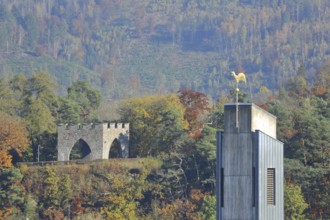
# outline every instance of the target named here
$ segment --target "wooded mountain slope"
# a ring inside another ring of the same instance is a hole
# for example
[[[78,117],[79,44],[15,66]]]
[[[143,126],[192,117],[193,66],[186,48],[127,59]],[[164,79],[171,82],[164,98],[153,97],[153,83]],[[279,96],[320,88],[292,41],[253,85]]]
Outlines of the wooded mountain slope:
[[[178,93],[147,96],[123,100],[118,110],[119,120],[130,123],[130,157],[147,157],[142,165],[148,168],[156,168],[151,173],[123,168],[115,161],[112,165],[101,167],[92,165],[80,166],[65,166],[28,169],[23,166],[20,170],[14,167],[18,161],[51,161],[57,158],[57,142],[56,123],[81,124],[101,121],[100,114],[96,114],[101,100],[100,92],[96,90],[86,81],[78,81],[68,88],[67,96],[60,96],[55,93],[56,84],[46,72],[40,72],[27,79],[21,75],[13,77],[8,81],[0,79],[0,219],[7,219],[80,219],[102,218],[113,219],[215,219],[216,131],[224,128],[224,103],[233,99],[232,95],[224,96],[211,108],[206,94],[182,88]],[[284,143],[285,169],[285,214],[287,219],[329,219],[330,187],[330,62],[326,62],[316,73],[313,85],[307,83],[305,70],[300,67],[295,78],[289,80],[287,85],[273,95],[265,88],[257,95],[267,100],[257,104],[277,117],[277,138]],[[70,155],[70,159],[83,159],[85,149],[89,150],[88,145],[82,146],[82,140],[78,140],[74,145]],[[120,146],[114,141],[109,152],[109,159],[112,160],[120,155]],[[239,93],[239,102],[250,102],[245,93]],[[157,164],[149,163],[150,157],[157,158]],[[122,162],[128,166],[130,160]],[[45,165],[53,162],[40,162]]]
[[[326,0],[188,0],[166,0],[162,1],[148,0],[133,1],[129,0],[90,0],[86,1],[74,0],[51,1],[47,0],[2,0],[0,6],[0,76],[6,76],[22,72],[29,75],[33,72],[45,69],[49,71],[60,85],[59,93],[63,94],[68,87],[77,80],[88,80],[98,87],[107,99],[116,99],[145,94],[175,92],[181,87],[188,87],[205,93],[212,98],[218,98],[221,92],[231,88],[229,72],[243,70],[247,73],[249,85],[241,89],[253,93],[258,91],[261,85],[276,89],[285,83],[288,77],[294,76],[299,66],[304,66],[307,71],[307,78],[311,80],[316,68],[329,58],[330,14],[330,2]]]

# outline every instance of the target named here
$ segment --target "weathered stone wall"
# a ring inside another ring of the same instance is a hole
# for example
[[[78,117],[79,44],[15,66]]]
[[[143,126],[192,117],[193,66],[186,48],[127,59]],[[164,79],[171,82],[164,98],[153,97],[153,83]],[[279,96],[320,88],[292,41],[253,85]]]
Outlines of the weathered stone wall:
[[[112,142],[116,139],[120,142],[121,145],[122,155],[123,158],[127,158],[129,155],[129,124],[127,123],[118,123],[117,125],[114,123],[109,123],[107,124],[103,124],[103,145],[102,158],[108,158],[109,153]]]
[[[121,144],[122,157],[126,158],[129,154],[129,123],[103,123],[101,124],[91,124],[65,125],[58,126],[58,143],[57,147],[58,151],[58,161],[68,161],[70,158],[70,154],[73,147],[77,141],[81,139],[85,141],[88,145],[91,151],[90,156],[89,154],[88,159],[92,160],[99,159],[108,159],[111,145],[116,138]]]

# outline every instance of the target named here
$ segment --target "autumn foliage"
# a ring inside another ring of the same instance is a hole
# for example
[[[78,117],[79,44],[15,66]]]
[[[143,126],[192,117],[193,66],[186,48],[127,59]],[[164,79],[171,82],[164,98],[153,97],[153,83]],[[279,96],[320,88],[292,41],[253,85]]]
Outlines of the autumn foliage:
[[[201,190],[197,189],[192,189],[189,195],[189,199],[177,199],[173,202],[162,207],[158,210],[159,214],[162,218],[163,219],[186,219],[197,220],[201,220],[201,218],[198,214],[198,209],[201,205],[203,199],[207,194],[201,192]]]
[[[200,130],[203,126],[203,122],[202,118],[203,114],[208,112],[210,110],[209,106],[208,99],[205,94],[201,92],[197,92],[192,90],[183,88],[178,91],[178,95],[182,104],[184,105],[185,109],[185,113],[184,118],[188,121],[189,125],[189,130],[191,133],[192,137],[196,138],[200,137]]]
[[[27,137],[27,132],[23,123],[18,119],[14,117],[4,113],[0,113],[0,122],[1,120],[0,127],[0,169],[8,168],[12,166],[12,156],[9,151],[15,151],[20,157],[26,148],[29,144],[29,140]]]

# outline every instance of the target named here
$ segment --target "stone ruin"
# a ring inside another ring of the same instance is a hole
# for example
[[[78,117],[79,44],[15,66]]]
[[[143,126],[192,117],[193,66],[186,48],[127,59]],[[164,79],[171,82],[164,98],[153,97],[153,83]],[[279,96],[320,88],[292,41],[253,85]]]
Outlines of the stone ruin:
[[[120,153],[122,158],[127,158],[129,155],[129,123],[114,123],[106,122],[108,123],[92,124],[94,123],[89,124],[65,125],[58,125],[58,143],[57,147],[58,153],[58,161],[66,161],[70,160],[70,155],[72,150],[76,143],[81,142],[88,146],[88,154],[80,159],[88,160],[105,159],[109,159],[111,145],[115,142],[120,143]]]

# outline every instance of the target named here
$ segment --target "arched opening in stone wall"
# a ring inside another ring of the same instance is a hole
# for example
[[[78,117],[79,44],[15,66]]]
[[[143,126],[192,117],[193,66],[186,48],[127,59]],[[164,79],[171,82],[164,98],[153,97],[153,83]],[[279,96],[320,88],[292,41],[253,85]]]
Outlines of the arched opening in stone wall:
[[[122,158],[122,152],[121,145],[120,141],[116,138],[112,143],[109,151],[109,158]]]
[[[79,139],[75,144],[72,149],[70,153],[70,160],[84,159],[88,159],[91,152],[91,150],[89,146],[83,139]]]

